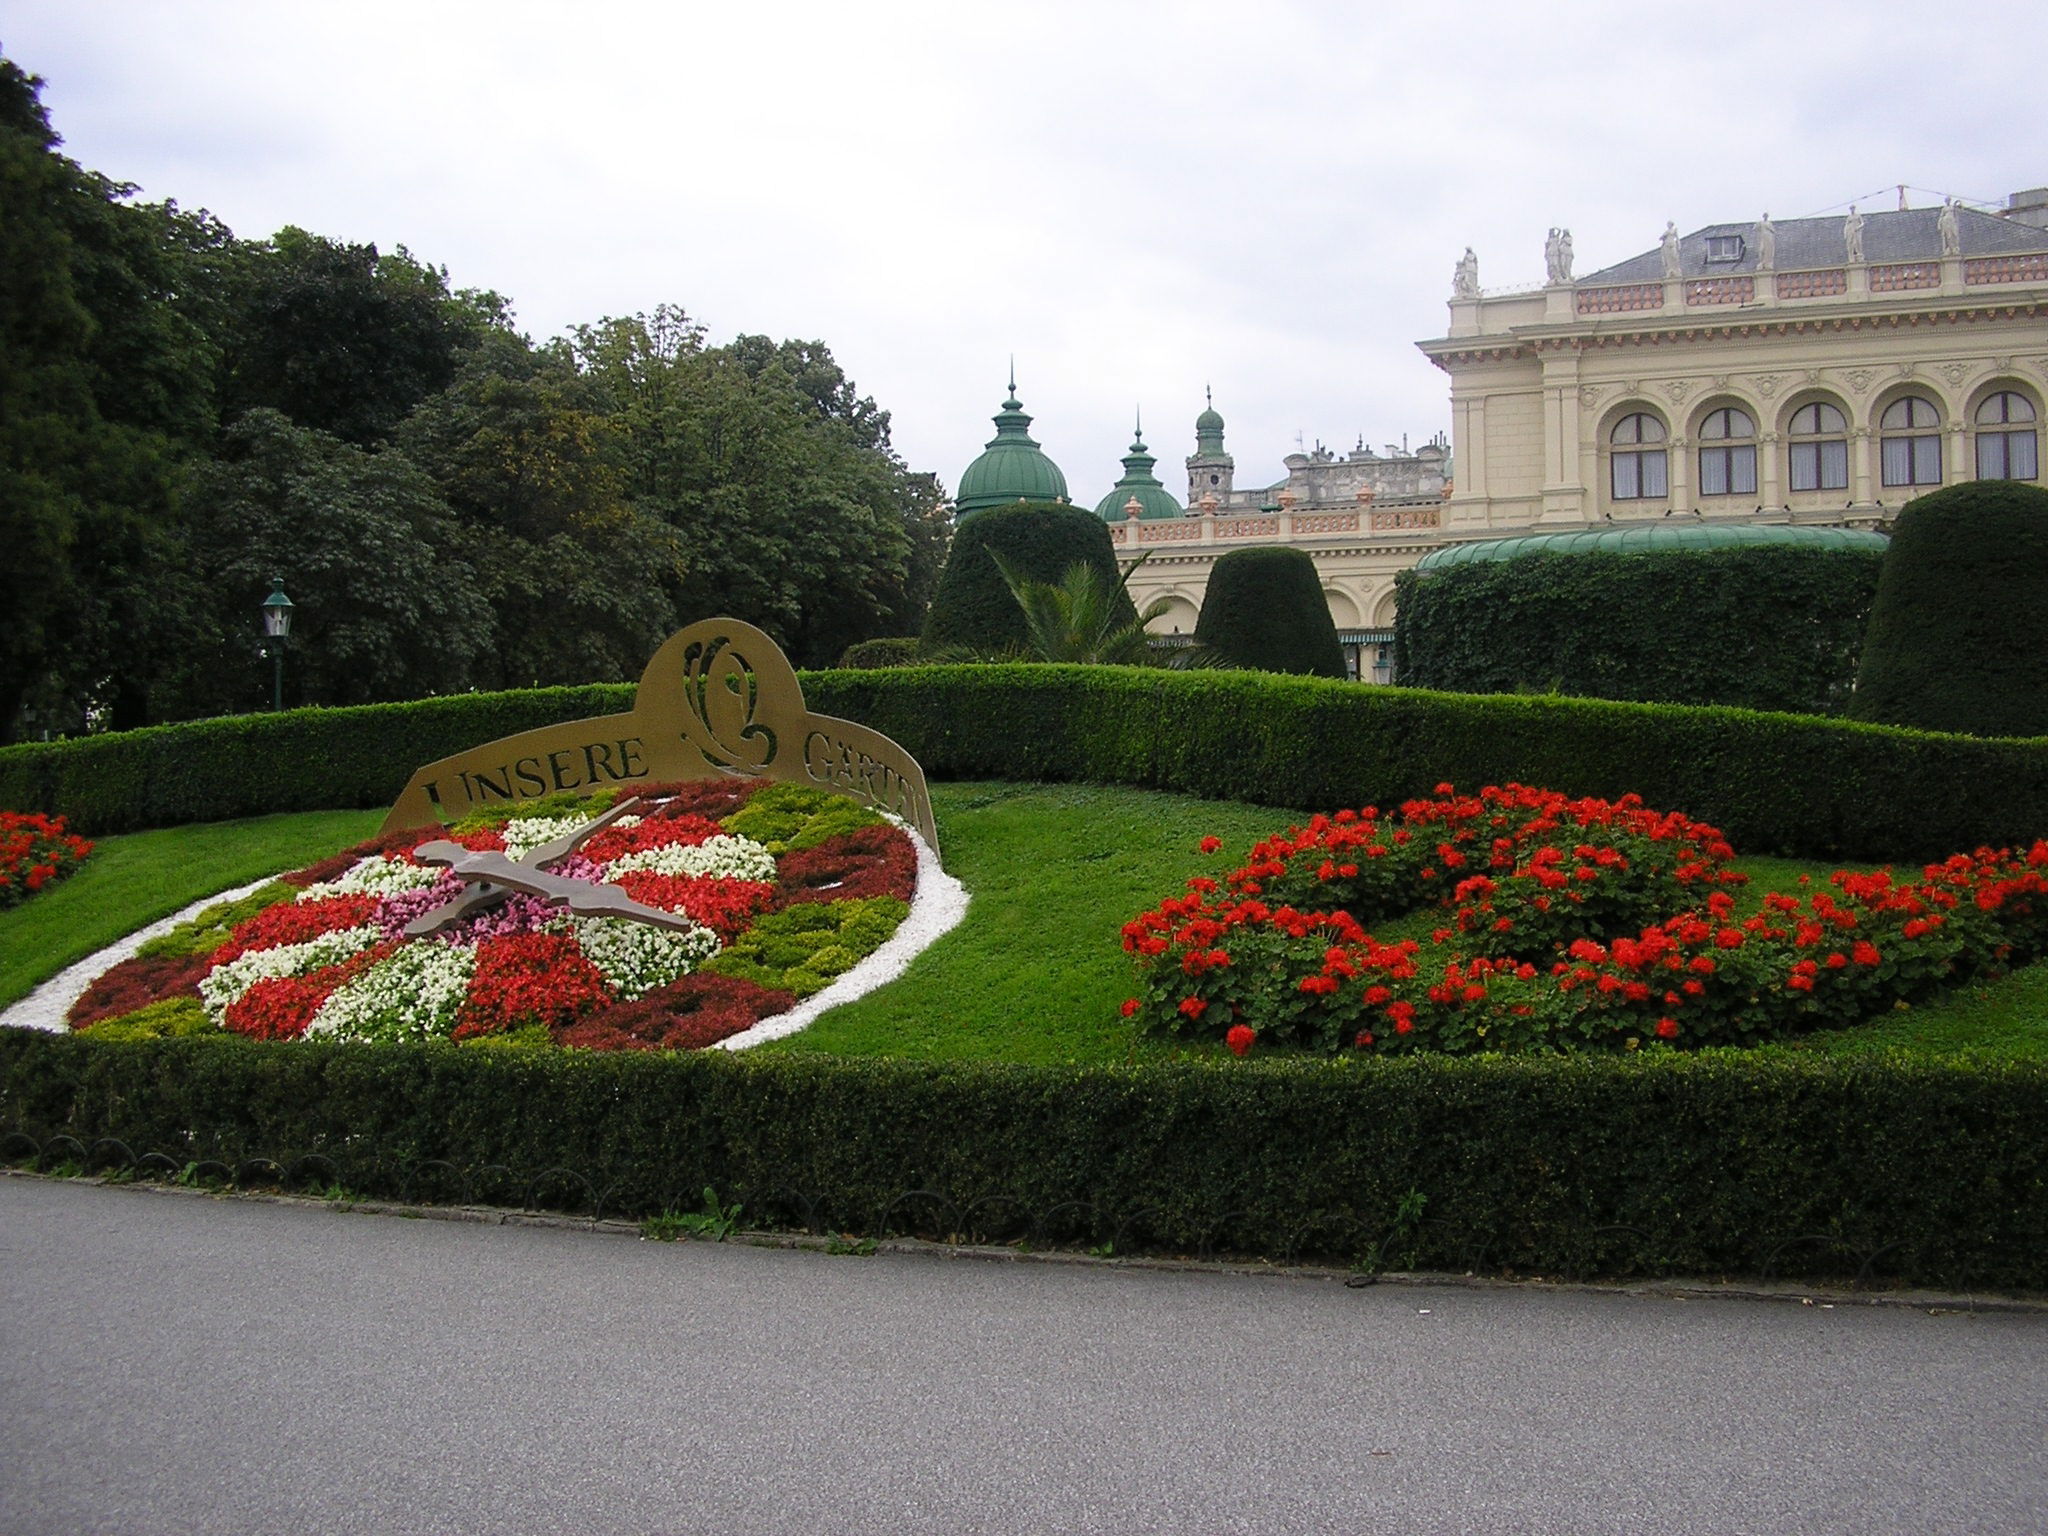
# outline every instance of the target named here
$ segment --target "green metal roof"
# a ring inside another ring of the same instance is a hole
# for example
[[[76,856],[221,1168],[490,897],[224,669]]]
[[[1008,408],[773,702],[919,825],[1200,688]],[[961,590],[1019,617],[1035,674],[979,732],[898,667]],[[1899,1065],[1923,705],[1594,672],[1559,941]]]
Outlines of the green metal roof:
[[[1610,526],[1457,544],[1432,552],[1417,562],[1416,571],[1426,574],[1468,564],[1508,560],[1540,554],[1688,552],[1739,547],[1767,546],[1846,550],[1884,550],[1888,542],[1883,535],[1863,530],[1771,524],[1710,524],[1670,521],[1626,526]]]
[[[1134,496],[1139,502],[1141,519],[1177,518],[1183,515],[1183,507],[1165,488],[1152,472],[1157,459],[1148,453],[1140,431],[1136,431],[1129,453],[1122,460],[1126,472],[1096,507],[1096,514],[1108,522],[1122,522],[1127,516],[1127,504]]]
[[[1197,446],[1196,457],[1211,457],[1226,456],[1223,438],[1225,425],[1224,418],[1213,408],[1213,398],[1205,385],[1206,408],[1196,419]]]
[[[956,520],[992,507],[1022,501],[1067,501],[1068,489],[1064,475],[1028,434],[1031,419],[1018,402],[1012,375],[1009,396],[993,420],[998,433],[962,475],[954,502]]]

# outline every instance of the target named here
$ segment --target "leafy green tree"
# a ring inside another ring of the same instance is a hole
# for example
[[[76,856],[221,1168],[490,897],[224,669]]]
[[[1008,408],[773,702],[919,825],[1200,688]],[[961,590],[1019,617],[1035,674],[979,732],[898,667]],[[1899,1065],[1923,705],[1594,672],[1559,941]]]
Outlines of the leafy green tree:
[[[702,330],[679,309],[661,305],[651,315],[605,321],[573,332],[576,360],[622,431],[617,454],[631,505],[677,531],[683,571],[672,595],[683,623],[723,612],[770,632],[800,665],[830,665],[851,644],[901,625],[911,604],[911,548],[905,509],[920,493],[886,445],[886,417],[856,397],[819,343],[770,345],[757,337],[723,348],[704,348]]]
[[[635,510],[623,496],[624,476],[616,461],[624,429],[593,407],[592,392],[564,350],[535,353],[508,352],[472,363],[452,387],[422,405],[399,431],[398,441],[434,481],[463,524],[462,550],[493,618],[491,643],[478,655],[474,676],[486,687],[633,679],[677,623],[671,592],[684,576],[675,530]]]
[[[160,686],[181,715],[261,706],[267,700],[269,671],[258,659],[256,611],[273,578],[282,578],[296,609],[285,674],[287,702],[348,705],[465,689],[491,633],[491,614],[463,552],[462,525],[426,475],[397,450],[367,451],[258,407],[224,433],[222,457],[195,470],[183,494],[180,527],[185,561],[182,597],[203,639]]]
[[[0,740],[27,728],[75,729],[91,716],[134,714],[132,681],[121,674],[129,654],[111,645],[123,592],[147,592],[148,529],[165,515],[177,455],[209,429],[213,355],[191,311],[208,285],[198,280],[196,251],[206,249],[219,228],[170,208],[130,207],[131,189],[84,170],[62,155],[39,98],[41,82],[0,58],[0,545],[8,552],[0,580]]]
[[[272,407],[298,423],[361,445],[382,441],[420,402],[452,383],[464,352],[477,345],[490,329],[508,324],[504,301],[494,294],[452,294],[445,269],[420,264],[403,246],[385,256],[373,244],[349,245],[287,226],[270,241],[246,248],[229,351],[225,415],[230,419],[249,408]]]

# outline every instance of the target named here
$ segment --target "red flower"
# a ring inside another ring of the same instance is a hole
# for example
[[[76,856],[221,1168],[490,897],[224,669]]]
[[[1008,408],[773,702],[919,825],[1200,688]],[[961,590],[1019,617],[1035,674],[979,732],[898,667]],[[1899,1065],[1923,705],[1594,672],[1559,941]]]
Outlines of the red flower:
[[[1140,1009],[1141,1005],[1139,1000],[1135,998],[1128,998],[1121,1006],[1121,1015],[1126,1018],[1133,1017]]]
[[[1654,1030],[1659,1038],[1668,1040],[1676,1037],[1679,1032],[1679,1024],[1674,1018],[1664,1017],[1658,1020]]]
[[[1241,1024],[1236,1024],[1226,1033],[1226,1042],[1229,1048],[1235,1055],[1242,1057],[1248,1052],[1256,1038],[1256,1032],[1248,1026]]]
[[[1850,950],[1850,958],[1856,964],[1873,966],[1880,963],[1881,955],[1875,946],[1866,941],[1859,940]]]
[[[1223,845],[1220,837],[1212,835],[1203,837],[1199,845],[1200,851],[1206,854],[1217,852]]]
[[[1208,1006],[1207,1000],[1193,996],[1183,998],[1177,1010],[1192,1020],[1198,1020]]]

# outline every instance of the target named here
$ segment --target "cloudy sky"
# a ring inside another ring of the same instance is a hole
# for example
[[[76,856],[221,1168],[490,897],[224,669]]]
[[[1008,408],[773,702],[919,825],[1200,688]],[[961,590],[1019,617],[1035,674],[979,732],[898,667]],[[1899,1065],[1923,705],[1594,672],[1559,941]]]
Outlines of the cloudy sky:
[[[1177,493],[1205,383],[1213,385],[1243,485],[1273,481],[1294,445],[1417,442],[1448,426],[1447,382],[1411,345],[1442,330],[1452,265],[1469,243],[1488,288],[1540,282],[1545,229],[1571,227],[1581,273],[1648,249],[1664,226],[1895,207],[1902,182],[1916,207],[1947,194],[1986,204],[2048,181],[2038,104],[2048,4],[1985,0],[1960,10],[1895,0],[1767,6],[1296,3],[722,4],[12,0],[0,14],[0,50],[49,82],[43,99],[73,158],[157,197],[211,210],[246,238],[294,224],[334,238],[406,246],[463,285],[502,291],[536,340],[578,323],[679,303],[719,341],[743,332],[826,340],[859,387],[892,412],[899,452],[953,486],[987,437],[1013,352],[1021,396],[1077,500],[1093,504],[1117,476],[1135,407]]]

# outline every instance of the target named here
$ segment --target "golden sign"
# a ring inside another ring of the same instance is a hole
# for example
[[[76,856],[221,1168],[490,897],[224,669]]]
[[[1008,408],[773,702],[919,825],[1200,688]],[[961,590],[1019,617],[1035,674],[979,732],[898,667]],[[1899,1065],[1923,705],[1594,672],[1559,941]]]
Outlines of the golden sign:
[[[382,825],[385,833],[456,819],[482,807],[615,786],[624,794],[646,783],[723,777],[762,777],[832,788],[899,817],[917,830],[936,854],[938,842],[923,771],[913,757],[893,740],[863,725],[807,711],[796,673],[768,635],[736,619],[715,619],[692,624],[665,642],[649,660],[632,711],[525,731],[427,764],[414,774]]]

